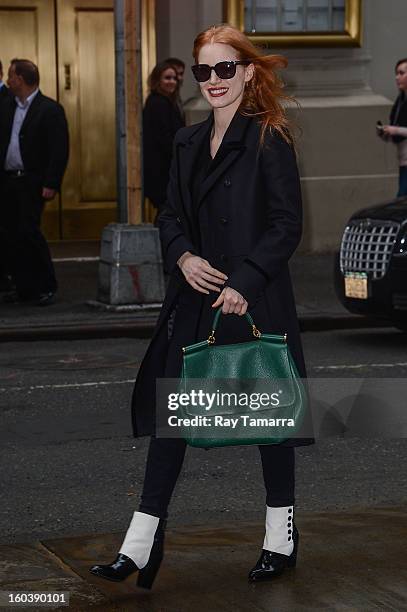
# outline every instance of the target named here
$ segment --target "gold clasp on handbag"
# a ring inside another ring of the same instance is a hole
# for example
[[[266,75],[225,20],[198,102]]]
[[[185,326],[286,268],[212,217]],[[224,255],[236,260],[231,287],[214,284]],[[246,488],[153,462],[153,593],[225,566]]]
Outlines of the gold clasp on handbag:
[[[253,334],[256,338],[260,338],[261,336],[261,332],[257,329],[255,325],[253,323],[252,328]]]
[[[208,344],[214,344],[215,342],[215,330],[212,330],[211,334],[209,335],[208,340],[207,339]]]

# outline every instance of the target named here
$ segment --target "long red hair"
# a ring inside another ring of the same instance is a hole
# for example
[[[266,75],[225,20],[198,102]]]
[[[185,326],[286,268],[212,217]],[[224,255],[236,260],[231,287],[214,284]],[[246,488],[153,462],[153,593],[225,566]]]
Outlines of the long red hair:
[[[246,85],[240,110],[244,115],[259,116],[262,124],[261,135],[261,141],[263,141],[266,130],[276,129],[287,142],[294,143],[290,127],[283,104],[290,102],[297,103],[293,98],[283,93],[283,83],[278,75],[277,70],[287,67],[287,59],[280,55],[263,55],[261,50],[251,43],[245,34],[236,28],[226,24],[222,24],[210,27],[196,36],[194,43],[193,56],[197,64],[200,50],[205,44],[220,43],[232,46],[236,51],[240,60],[249,60],[253,63],[255,68],[253,77]]]

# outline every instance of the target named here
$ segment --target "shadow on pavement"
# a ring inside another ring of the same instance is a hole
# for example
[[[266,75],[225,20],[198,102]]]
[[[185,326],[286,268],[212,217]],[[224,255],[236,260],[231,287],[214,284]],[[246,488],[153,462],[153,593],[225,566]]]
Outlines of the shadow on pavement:
[[[201,526],[169,529],[167,537],[164,562],[152,591],[144,591],[136,586],[136,577],[132,576],[125,583],[113,583],[96,578],[87,569],[95,562],[111,562],[115,556],[124,535],[120,533],[49,540],[32,544],[0,547],[0,591],[70,591],[70,611],[80,611],[90,609],[107,611],[186,612],[273,610],[284,611],[313,610],[407,610],[407,564],[405,550],[407,531],[407,512],[405,508],[378,508],[341,512],[301,513],[296,517],[300,535],[298,568],[287,571],[272,583],[248,584],[247,574],[259,555],[263,538],[263,527],[258,524],[237,523],[229,526]]]

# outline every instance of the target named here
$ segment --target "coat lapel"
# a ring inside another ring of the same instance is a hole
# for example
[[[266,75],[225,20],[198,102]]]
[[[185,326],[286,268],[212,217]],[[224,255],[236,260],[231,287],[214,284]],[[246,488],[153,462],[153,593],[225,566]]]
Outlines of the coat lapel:
[[[42,97],[43,97],[40,91],[39,91],[34,98],[31,103],[28,110],[21,127],[22,133],[26,129],[30,122],[36,115],[41,105]]]
[[[192,217],[192,198],[190,188],[192,174],[197,156],[200,152],[201,147],[209,130],[211,129],[213,121],[213,114],[211,113],[208,117],[205,122],[201,123],[193,133],[185,140],[178,143],[177,152],[178,174],[182,201],[184,209],[183,212],[189,221]]]
[[[198,208],[202,205],[203,200],[209,191],[216,183],[219,179],[239,156],[241,152],[245,149],[245,145],[228,146],[225,152],[225,156],[214,171],[213,170],[203,182],[199,194],[199,199],[197,204]]]
[[[222,160],[203,182],[201,188],[197,205],[199,207],[209,191],[246,148],[245,141],[246,131],[252,118],[241,114],[238,110],[234,116],[226,132],[221,145],[222,151],[218,151],[222,156]],[[191,179],[195,161],[200,151],[206,137],[213,124],[213,111],[209,116],[206,121],[199,125],[196,130],[185,140],[178,143],[177,155],[178,157],[178,174],[183,205],[185,215],[189,221],[192,217],[192,201],[190,189]]]
[[[251,119],[237,111],[234,116],[225,134],[222,142],[217,154],[221,156],[221,160],[215,168],[203,182],[199,195],[198,208],[200,207],[206,195],[228,169],[233,164],[246,148],[245,141],[245,134]]]

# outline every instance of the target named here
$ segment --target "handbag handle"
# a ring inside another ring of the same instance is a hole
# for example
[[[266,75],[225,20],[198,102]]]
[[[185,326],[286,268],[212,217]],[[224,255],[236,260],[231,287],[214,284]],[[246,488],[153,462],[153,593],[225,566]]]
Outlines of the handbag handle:
[[[207,340],[208,344],[215,344],[215,332],[218,325],[219,320],[222,313],[222,306],[220,306],[215,314],[212,327],[212,330]],[[261,338],[261,332],[257,328],[250,314],[246,311],[245,316],[248,322],[252,329],[253,336],[257,338]]]

